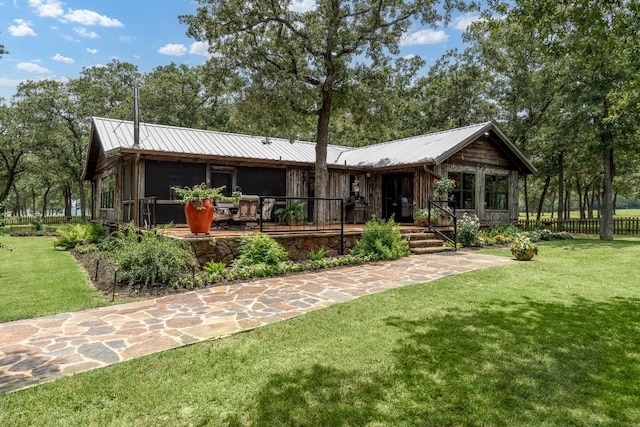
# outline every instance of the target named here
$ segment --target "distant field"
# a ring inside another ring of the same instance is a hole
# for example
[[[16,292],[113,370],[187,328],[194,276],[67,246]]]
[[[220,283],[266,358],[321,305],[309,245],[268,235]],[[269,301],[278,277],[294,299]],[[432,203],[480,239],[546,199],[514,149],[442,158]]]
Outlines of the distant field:
[[[629,217],[640,217],[640,209],[617,209],[615,213],[616,217],[624,218]],[[579,211],[571,211],[570,218],[579,218],[580,216]],[[542,214],[542,219],[551,219],[551,214],[547,212]],[[525,213],[520,213],[520,218],[526,218]],[[530,218],[535,217],[536,213],[530,213]],[[558,213],[554,212],[554,218],[557,218],[557,214]]]

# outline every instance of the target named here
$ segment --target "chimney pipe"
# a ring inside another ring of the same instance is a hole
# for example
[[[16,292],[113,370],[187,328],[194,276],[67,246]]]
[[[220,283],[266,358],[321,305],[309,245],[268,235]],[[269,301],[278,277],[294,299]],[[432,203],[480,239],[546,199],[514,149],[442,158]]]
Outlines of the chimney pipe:
[[[134,86],[134,142],[133,147],[138,149],[140,141],[139,130],[140,125],[139,112],[139,89],[137,83]]]

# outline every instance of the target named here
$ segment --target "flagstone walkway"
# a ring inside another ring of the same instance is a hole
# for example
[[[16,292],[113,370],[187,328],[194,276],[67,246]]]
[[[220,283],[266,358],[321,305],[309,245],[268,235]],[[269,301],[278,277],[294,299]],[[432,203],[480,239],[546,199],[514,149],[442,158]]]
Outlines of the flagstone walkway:
[[[337,303],[390,289],[434,280],[445,276],[513,262],[508,258],[461,252],[450,252],[423,256],[412,256],[398,260],[266,279],[198,290],[143,301],[3,323],[0,323],[0,393],[19,390],[64,376],[101,367],[157,352],[206,340],[218,338],[290,318]]]

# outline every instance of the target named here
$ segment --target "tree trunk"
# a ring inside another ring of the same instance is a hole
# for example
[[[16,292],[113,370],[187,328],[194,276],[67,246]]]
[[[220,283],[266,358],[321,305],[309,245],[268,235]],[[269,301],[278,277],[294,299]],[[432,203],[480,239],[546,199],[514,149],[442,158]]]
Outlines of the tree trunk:
[[[585,205],[583,196],[582,181],[579,175],[576,175],[576,183],[577,191],[579,206],[579,211],[580,219],[582,220],[586,219]]]
[[[327,164],[327,150],[332,101],[332,91],[330,87],[330,81],[333,79],[329,76],[322,89],[322,104],[318,114],[316,145],[315,178],[315,197],[320,198],[327,198],[329,195],[329,184]],[[314,216],[317,225],[322,226],[327,222],[328,210],[328,203],[323,200],[316,200]]]
[[[43,217],[46,216],[47,212],[48,199],[48,195],[51,189],[51,185],[47,186],[45,191],[43,195],[43,200],[41,214]]]
[[[601,207],[602,214],[600,224],[600,240],[613,240],[613,214],[614,210],[613,185],[613,179],[615,175],[614,152],[613,148],[606,143],[603,153],[604,173],[602,209]]]
[[[524,177],[524,192],[525,206],[526,220],[526,224],[529,224],[529,208],[528,187],[528,182],[527,177],[529,176],[525,174]]]
[[[86,203],[84,189],[84,182],[80,177],[78,180],[79,200],[80,200],[81,216],[82,221],[86,221]]]
[[[536,221],[540,221],[544,204],[544,200],[546,199],[548,191],[550,184],[551,178],[550,174],[545,177],[544,183],[543,190],[539,200],[538,206],[537,210]]]
[[[564,211],[564,180],[563,157],[563,152],[560,152],[558,156],[558,211],[557,209],[558,215],[557,214],[558,224],[558,230],[562,232],[563,228],[562,223]]]
[[[71,206],[71,197],[72,195],[71,190],[71,186],[67,183],[65,183],[63,187],[64,203],[64,215],[67,220],[70,221],[72,217]]]

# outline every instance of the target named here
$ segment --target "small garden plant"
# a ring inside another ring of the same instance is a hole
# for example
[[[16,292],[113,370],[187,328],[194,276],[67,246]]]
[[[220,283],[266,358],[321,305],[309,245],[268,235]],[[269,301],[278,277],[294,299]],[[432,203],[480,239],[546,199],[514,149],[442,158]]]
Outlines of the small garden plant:
[[[478,217],[472,213],[465,212],[461,221],[458,222],[458,240],[462,245],[463,247],[478,246],[480,239],[480,222]]]
[[[391,260],[400,258],[409,255],[410,251],[408,242],[402,236],[399,229],[393,218],[388,219],[387,221],[374,217],[365,224],[364,230],[360,238],[351,252],[354,255],[359,255],[364,256],[373,260]]]

